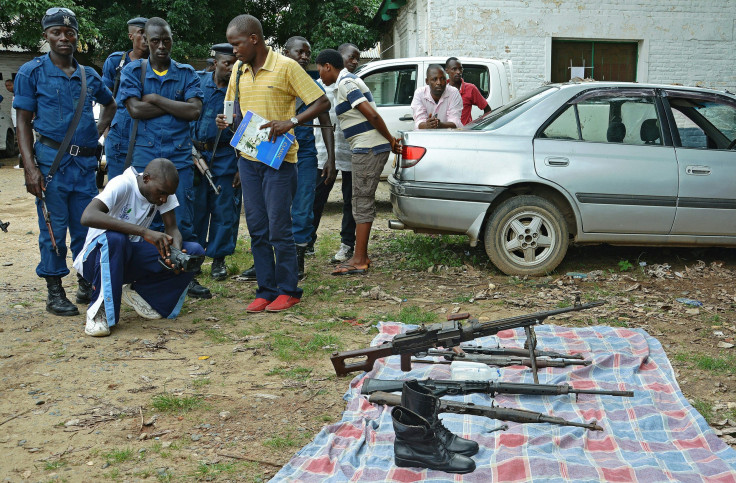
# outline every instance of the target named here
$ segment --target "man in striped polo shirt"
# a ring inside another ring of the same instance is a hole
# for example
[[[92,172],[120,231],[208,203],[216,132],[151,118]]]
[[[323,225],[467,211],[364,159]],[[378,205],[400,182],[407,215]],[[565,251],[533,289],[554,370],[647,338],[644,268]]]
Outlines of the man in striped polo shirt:
[[[344,69],[344,61],[339,52],[332,49],[326,49],[319,53],[316,61],[320,76],[325,85],[337,84],[336,106],[335,110],[342,130],[346,139],[350,143],[352,154],[353,178],[352,200],[354,217],[356,225],[356,242],[353,257],[338,266],[331,274],[336,275],[364,274],[371,264],[367,252],[368,241],[375,214],[375,193],[380,179],[380,175],[391,151],[400,153],[400,140],[392,136],[381,117],[376,110],[376,105],[369,89],[360,78]]]

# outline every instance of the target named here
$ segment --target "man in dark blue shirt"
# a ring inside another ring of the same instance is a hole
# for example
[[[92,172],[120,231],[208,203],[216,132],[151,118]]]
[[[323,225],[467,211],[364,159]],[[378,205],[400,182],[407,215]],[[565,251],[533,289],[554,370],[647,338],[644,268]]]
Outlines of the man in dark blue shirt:
[[[149,19],[142,17],[137,17],[127,21],[128,31],[128,36],[132,43],[132,49],[127,51],[120,51],[112,53],[104,62],[102,79],[106,86],[113,92],[113,96],[117,96],[121,79],[122,69],[132,61],[148,57],[148,46],[145,41],[144,32],[145,23]],[[124,105],[118,103],[118,109],[117,114],[112,123],[105,142],[105,150],[107,165],[108,180],[122,174],[126,157],[131,123],[131,119]]]
[[[19,70],[15,79],[15,96],[13,105],[17,111],[17,132],[23,163],[27,191],[37,197],[37,210],[39,226],[39,245],[41,260],[36,269],[37,275],[46,279],[48,291],[47,310],[56,315],[69,316],[78,315],[78,309],[66,296],[61,279],[68,274],[66,236],[69,230],[72,254],[75,258],[82,249],[88,229],[80,224],[82,212],[98,192],[95,182],[97,140],[107,128],[116,110],[114,99],[98,74],[91,68],[80,65],[74,58],[78,36],[78,22],[73,12],[65,8],[54,7],[47,10],[42,20],[43,36],[50,46],[50,53],[27,62]],[[72,120],[82,94],[82,69],[85,75],[87,88],[81,116],[68,146],[60,159],[56,173],[51,177],[49,173]],[[92,286],[78,275],[79,287],[76,298],[78,303],[89,303],[92,292]],[[54,238],[58,249],[54,251],[42,210],[41,197],[45,197]],[[93,101],[103,105],[98,125],[95,122],[92,107]],[[34,145],[33,129],[40,135]]]
[[[241,208],[241,193],[237,154],[229,144],[233,134],[229,129],[222,130],[216,147],[214,143],[219,130],[215,122],[217,115],[223,113],[224,101],[233,66],[236,61],[232,45],[228,43],[215,44],[212,49],[215,53],[214,72],[204,71],[200,76],[201,85],[204,95],[202,113],[199,119],[192,123],[193,143],[199,157],[206,163],[211,172],[215,186],[219,186],[221,191],[217,196],[204,177],[204,172],[195,190],[194,227],[200,245],[206,248],[206,255],[213,259],[211,273],[212,279],[221,280],[227,277],[226,257],[234,252],[237,237]]]

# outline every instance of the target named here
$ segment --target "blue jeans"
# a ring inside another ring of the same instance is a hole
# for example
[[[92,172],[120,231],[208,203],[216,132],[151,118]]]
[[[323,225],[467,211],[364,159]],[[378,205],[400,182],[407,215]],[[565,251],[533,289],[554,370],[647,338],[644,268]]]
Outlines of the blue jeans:
[[[234,174],[228,174],[221,176],[214,176],[213,180],[216,186],[220,185],[221,191],[217,196],[203,175],[198,186],[195,187],[194,222],[194,228],[199,244],[206,249],[206,256],[213,258],[219,258],[233,254],[236,244],[241,207],[241,188],[232,188]]]
[[[342,210],[342,219],[340,235],[342,243],[354,249],[356,236],[356,224],[352,214],[352,171],[341,171],[342,175],[341,189],[344,200]],[[313,226],[309,244],[314,245],[317,239],[317,231],[323,212],[331,191],[334,186],[334,183],[326,185],[322,177],[322,170],[318,170],[316,184],[315,196],[313,210]]]
[[[297,168],[297,189],[293,199],[291,210],[294,242],[298,245],[303,245],[309,243],[311,239],[313,219],[313,208],[315,196],[315,192],[317,169],[317,156],[306,156],[304,157],[298,157]]]
[[[303,292],[298,286],[298,266],[291,221],[291,203],[297,188],[297,169],[295,164],[285,162],[276,170],[262,163],[241,158],[239,162],[239,166],[246,220],[251,239],[251,246],[257,277],[256,297],[272,301],[279,295],[287,295],[300,298]]]

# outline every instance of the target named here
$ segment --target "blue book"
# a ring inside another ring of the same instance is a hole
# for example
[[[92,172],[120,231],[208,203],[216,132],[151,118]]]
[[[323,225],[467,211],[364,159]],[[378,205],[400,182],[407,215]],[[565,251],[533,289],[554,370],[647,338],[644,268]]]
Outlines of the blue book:
[[[275,169],[279,169],[287,153],[295,141],[295,136],[289,133],[278,136],[274,142],[269,142],[268,139],[270,132],[270,128],[260,129],[260,126],[267,123],[268,121],[249,110],[245,112],[243,119],[230,142],[230,145],[245,154],[260,161],[269,166]]]

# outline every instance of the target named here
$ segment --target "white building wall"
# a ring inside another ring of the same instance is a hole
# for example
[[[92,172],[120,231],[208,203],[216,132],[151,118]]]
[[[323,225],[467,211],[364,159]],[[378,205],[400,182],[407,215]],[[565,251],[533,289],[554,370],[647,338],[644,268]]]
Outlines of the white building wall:
[[[673,83],[703,86],[736,91],[736,71],[733,54],[736,50],[736,1],[729,0],[490,0],[410,0],[398,13],[392,27],[395,33],[397,25],[407,25],[414,17],[417,33],[414,37],[415,55],[458,55],[508,58],[513,60],[517,92],[523,92],[549,80],[552,39],[574,39],[635,41],[639,43],[637,77],[638,82]]]

